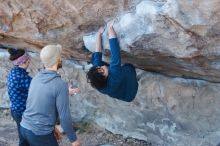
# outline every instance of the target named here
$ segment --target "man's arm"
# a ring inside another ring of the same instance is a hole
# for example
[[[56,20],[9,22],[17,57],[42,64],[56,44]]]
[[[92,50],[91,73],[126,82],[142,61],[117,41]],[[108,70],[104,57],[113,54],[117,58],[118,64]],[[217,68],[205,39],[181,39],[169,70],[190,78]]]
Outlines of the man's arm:
[[[67,84],[63,84],[60,90],[59,94],[56,99],[56,105],[58,113],[60,118],[60,122],[63,129],[69,139],[71,143],[73,143],[77,142],[77,137],[73,129],[72,123],[72,119],[71,117],[69,105],[68,86]]]
[[[96,36],[96,48],[95,52],[102,52],[102,35],[104,31],[104,29],[102,26],[97,33]]]
[[[92,61],[91,61],[93,65],[100,66],[102,66],[102,33],[104,32],[104,28],[102,26],[97,33],[96,36],[96,47],[95,51],[92,55]]]
[[[108,29],[109,41],[111,52],[111,56],[110,69],[113,73],[115,72],[119,73],[117,72],[120,71],[121,67],[121,59],[120,48],[116,33],[114,30],[113,26],[114,22],[114,19],[112,22],[111,20],[108,24]]]

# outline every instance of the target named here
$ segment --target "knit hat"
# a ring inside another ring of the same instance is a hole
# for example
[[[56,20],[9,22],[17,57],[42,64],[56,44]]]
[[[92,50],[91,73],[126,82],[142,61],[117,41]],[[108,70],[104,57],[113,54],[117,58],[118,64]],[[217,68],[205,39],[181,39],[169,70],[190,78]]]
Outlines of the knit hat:
[[[43,48],[40,53],[40,56],[41,60],[45,67],[50,67],[56,64],[59,58],[61,58],[61,56],[62,46],[58,44],[59,45],[48,45]]]

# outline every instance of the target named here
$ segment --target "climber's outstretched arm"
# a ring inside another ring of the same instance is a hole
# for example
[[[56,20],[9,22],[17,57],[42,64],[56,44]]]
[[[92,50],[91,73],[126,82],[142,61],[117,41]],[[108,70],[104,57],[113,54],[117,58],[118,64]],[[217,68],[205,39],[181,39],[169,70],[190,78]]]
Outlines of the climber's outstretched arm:
[[[116,33],[113,27],[114,21],[115,20],[111,21],[107,24],[108,29],[109,41],[111,51],[111,55],[110,70],[117,75],[118,75],[121,70],[121,59],[120,48]]]
[[[115,20],[111,20],[113,21],[108,22],[107,26],[108,30],[109,39],[116,38],[117,38],[116,32],[115,31],[113,27]]]
[[[91,62],[94,66],[101,66],[103,65],[102,58],[102,33],[104,32],[104,28],[102,26],[97,33],[96,36],[96,47],[95,51],[92,55]]]
[[[95,52],[102,52],[102,35],[104,31],[104,29],[102,26],[97,33],[96,36],[96,48]]]

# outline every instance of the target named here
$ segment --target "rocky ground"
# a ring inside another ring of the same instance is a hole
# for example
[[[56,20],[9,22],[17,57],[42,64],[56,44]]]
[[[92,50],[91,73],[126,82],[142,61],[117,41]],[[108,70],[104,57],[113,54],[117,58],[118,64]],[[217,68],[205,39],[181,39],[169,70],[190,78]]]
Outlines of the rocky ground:
[[[115,135],[101,128],[94,124],[84,122],[84,123],[77,124],[79,128],[77,131],[77,134],[81,142],[82,146],[152,146],[151,144],[144,141],[141,141],[129,138],[124,138],[120,135]],[[0,146],[17,146],[18,140],[15,122],[12,119],[10,115],[8,110],[0,110],[0,118],[1,116],[0,125]],[[60,146],[66,146],[71,145],[65,135],[64,137],[60,142]]]

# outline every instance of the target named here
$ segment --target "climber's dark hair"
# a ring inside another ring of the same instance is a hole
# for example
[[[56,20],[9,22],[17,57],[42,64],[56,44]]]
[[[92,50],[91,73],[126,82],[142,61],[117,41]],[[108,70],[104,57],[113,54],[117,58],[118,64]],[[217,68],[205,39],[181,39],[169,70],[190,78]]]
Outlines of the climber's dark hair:
[[[26,53],[25,52],[23,49],[19,49],[9,48],[8,51],[10,55],[9,59],[12,61],[16,60],[17,59]]]
[[[99,67],[98,66],[95,66],[91,67],[87,74],[87,83],[88,81],[91,85],[93,87],[97,89],[101,89],[105,87],[107,84],[107,79],[102,73],[98,72]]]

